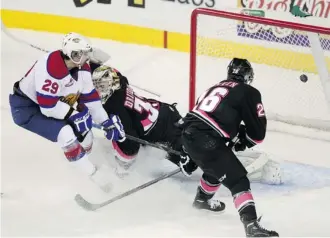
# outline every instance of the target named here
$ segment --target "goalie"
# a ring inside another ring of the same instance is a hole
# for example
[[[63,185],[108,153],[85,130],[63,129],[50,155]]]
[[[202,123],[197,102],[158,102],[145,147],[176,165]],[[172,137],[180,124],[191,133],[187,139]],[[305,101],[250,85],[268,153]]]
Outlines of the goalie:
[[[108,114],[117,113],[120,118],[126,133],[132,136],[146,140],[153,143],[165,143],[173,149],[180,151],[182,146],[181,139],[181,129],[174,125],[182,118],[174,104],[169,104],[152,99],[148,99],[137,95],[129,85],[127,78],[115,69],[106,65],[95,64],[91,63],[91,67],[93,71],[92,77],[93,83],[100,96],[104,108]],[[116,170],[117,175],[121,177],[128,174],[129,169],[135,160],[140,148],[140,143],[127,139],[111,143],[115,151],[115,159],[117,163]],[[175,164],[179,166],[180,156],[168,154],[168,159]],[[194,164],[194,168],[188,170],[192,172],[198,168]]]

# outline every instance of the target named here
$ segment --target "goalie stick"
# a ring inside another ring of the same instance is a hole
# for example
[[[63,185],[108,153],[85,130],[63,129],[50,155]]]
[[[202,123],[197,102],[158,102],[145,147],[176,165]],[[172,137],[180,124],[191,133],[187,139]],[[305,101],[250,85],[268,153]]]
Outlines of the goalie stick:
[[[132,140],[141,144],[144,144],[152,147],[157,148],[176,155],[180,155],[181,153],[172,149],[169,147],[159,144],[157,144],[151,143],[145,140],[129,135],[126,134],[126,137],[131,140]],[[265,165],[269,160],[268,156],[264,153],[262,153],[262,155],[255,159],[255,161],[246,167],[248,174],[251,174],[255,172]],[[227,146],[232,149],[234,146],[238,141],[238,137],[236,136],[229,142]],[[97,124],[93,123],[93,127],[97,129],[103,130],[102,126],[101,126]]]
[[[160,144],[151,143],[147,141],[127,134],[125,136],[129,139],[136,142],[156,148],[163,150],[169,153],[175,154],[176,155],[180,155],[181,153],[172,149],[171,148],[164,145]],[[97,129],[103,130],[103,127],[97,124],[93,123],[93,127]]]

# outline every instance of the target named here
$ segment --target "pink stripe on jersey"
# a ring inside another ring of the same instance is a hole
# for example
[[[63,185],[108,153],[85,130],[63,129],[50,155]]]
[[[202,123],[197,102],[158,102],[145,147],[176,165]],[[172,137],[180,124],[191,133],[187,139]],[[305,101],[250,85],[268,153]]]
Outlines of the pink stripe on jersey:
[[[125,154],[120,148],[116,142],[114,141],[112,141],[112,143],[113,147],[118,154],[124,159],[129,160],[131,160],[135,158],[135,155],[130,156]]]
[[[148,130],[152,124],[153,123],[150,119],[146,118],[146,119],[141,121],[142,124],[144,128],[144,131]]]
[[[225,132],[225,131],[221,129],[217,123],[205,112],[197,109],[198,110],[193,110],[193,112],[197,114],[203,118],[217,129],[224,137],[229,138],[230,138],[229,134]]]
[[[200,181],[200,186],[206,193],[211,194],[215,193],[218,189],[220,186],[220,184],[216,185],[212,185],[214,186],[207,184],[207,183],[202,177]]]
[[[254,203],[254,200],[252,195],[251,192],[245,192],[241,194],[240,194],[235,198],[234,199],[234,203],[237,210],[239,210],[243,207],[248,203]]]

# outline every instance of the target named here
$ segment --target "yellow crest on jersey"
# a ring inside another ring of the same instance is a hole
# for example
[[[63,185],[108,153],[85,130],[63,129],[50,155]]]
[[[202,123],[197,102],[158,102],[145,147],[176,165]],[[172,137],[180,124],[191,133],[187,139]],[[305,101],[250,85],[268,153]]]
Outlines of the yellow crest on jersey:
[[[80,95],[79,91],[77,94],[71,93],[73,94],[69,94],[66,96],[62,97],[61,101],[65,102],[66,103],[71,106],[73,106],[78,100]]]

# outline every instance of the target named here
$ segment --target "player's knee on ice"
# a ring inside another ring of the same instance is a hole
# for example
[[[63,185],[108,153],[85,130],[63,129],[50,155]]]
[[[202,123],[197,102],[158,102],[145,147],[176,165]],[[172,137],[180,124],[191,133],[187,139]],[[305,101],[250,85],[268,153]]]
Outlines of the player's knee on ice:
[[[90,130],[83,139],[84,140],[80,142],[81,145],[88,155],[89,154],[90,154],[92,149],[94,137],[92,131]]]
[[[57,142],[59,145],[63,150],[65,155],[69,162],[74,162],[74,164],[87,174],[91,175],[95,172],[95,168],[94,166],[88,159],[87,153],[83,147],[78,141],[72,128],[70,125],[65,125],[61,130],[58,136],[58,138]],[[92,134],[86,138],[91,138]]]
[[[112,141],[113,149],[114,149],[116,153],[116,157],[117,155],[119,159],[126,160],[134,159],[138,153],[140,148],[140,144],[136,142],[130,140],[126,140],[122,142],[118,142]]]

